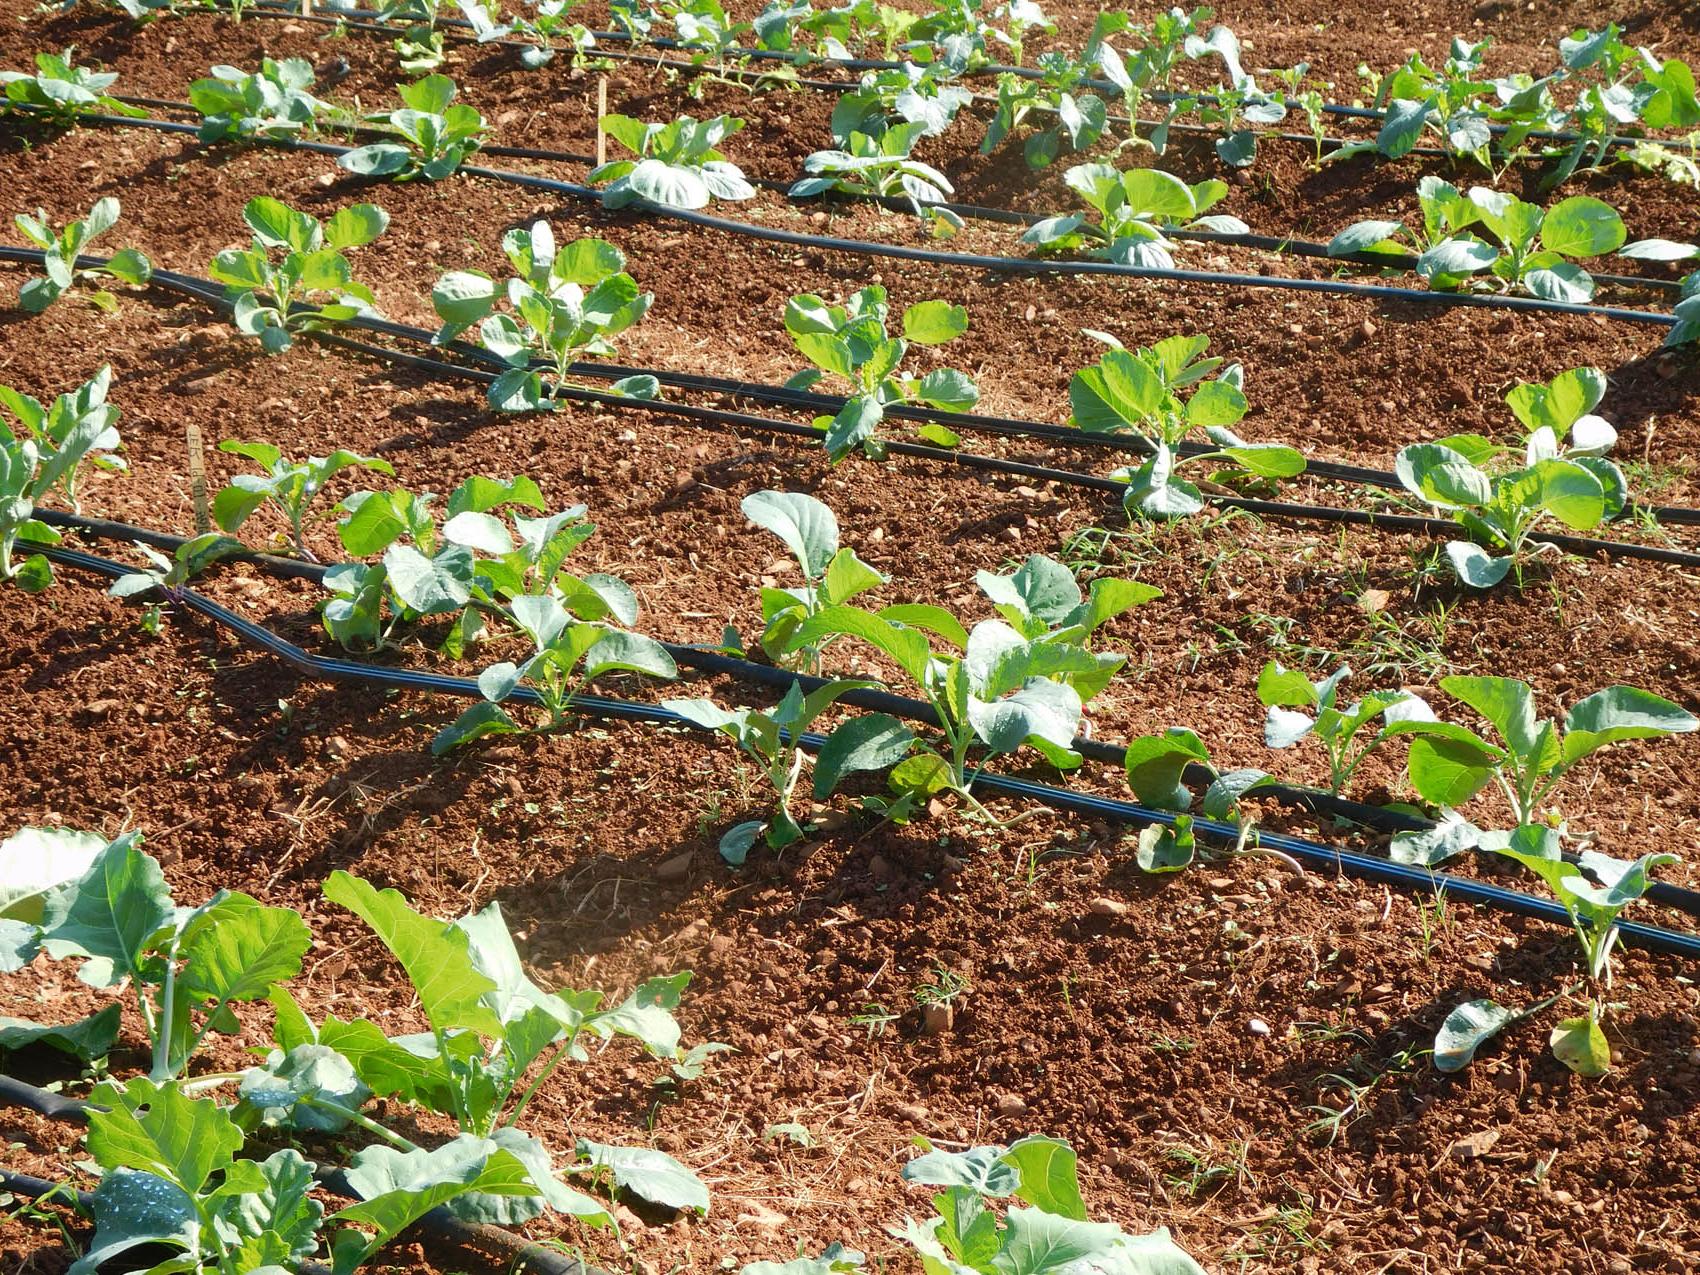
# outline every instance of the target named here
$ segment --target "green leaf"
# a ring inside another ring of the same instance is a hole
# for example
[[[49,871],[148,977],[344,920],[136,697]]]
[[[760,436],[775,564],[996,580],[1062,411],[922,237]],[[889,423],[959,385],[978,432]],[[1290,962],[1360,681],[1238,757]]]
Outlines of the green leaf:
[[[818,646],[823,639],[839,634],[855,637],[867,642],[888,656],[919,685],[924,682],[931,649],[924,634],[918,630],[901,626],[858,608],[846,606],[828,606],[799,625],[789,644],[789,650]]]
[[[965,333],[969,325],[968,315],[965,307],[940,300],[930,300],[921,302],[908,308],[903,314],[903,331],[905,339],[916,344],[930,346],[943,344]]]
[[[406,1153],[380,1143],[360,1150],[346,1174],[347,1182],[362,1201],[332,1214],[328,1220],[348,1222],[375,1230],[377,1237],[363,1248],[368,1254],[432,1209],[471,1192],[493,1195],[528,1196],[540,1194],[523,1162],[489,1139],[464,1134],[433,1150],[415,1149]],[[337,1268],[339,1275],[346,1270],[339,1250]]]
[[[202,1228],[196,1202],[183,1188],[157,1175],[121,1167],[107,1171],[95,1192],[90,1210],[97,1226],[86,1253],[70,1267],[68,1275],[94,1275],[108,1262],[131,1249],[144,1244],[159,1244],[194,1254],[199,1248]]]
[[[1003,1275],[1039,1275],[1106,1252],[1122,1237],[1121,1229],[1113,1223],[1093,1223],[1059,1216],[1036,1209],[1011,1207],[1006,1214],[1006,1230],[1002,1248],[993,1262],[993,1269]]]
[[[323,1215],[323,1205],[310,1197],[315,1166],[293,1149],[281,1149],[254,1166],[263,1186],[227,1180],[211,1200],[218,1222],[247,1239],[276,1245],[285,1261],[276,1264],[290,1266],[311,1256],[317,1250],[317,1230]]]
[[[172,1083],[158,1085],[145,1078],[134,1078],[122,1087],[110,1082],[96,1086],[90,1096],[88,1149],[104,1168],[127,1168],[158,1175],[192,1193],[200,1192],[213,1174],[228,1167],[245,1140],[241,1130],[214,1099],[189,1099]]]
[[[581,1138],[576,1141],[577,1156],[597,1169],[607,1169],[617,1187],[652,1203],[679,1210],[690,1209],[705,1215],[709,1208],[709,1192],[695,1173],[672,1157],[661,1152],[645,1148],[612,1146]]]
[[[103,835],[66,828],[25,826],[0,843],[0,916],[38,924],[42,920],[44,901],[49,893],[82,878],[109,843]]]
[[[452,545],[433,557],[428,557],[410,545],[393,543],[385,552],[383,560],[394,593],[402,603],[423,616],[449,614],[460,610],[470,601],[474,570],[472,552],[464,546]]]
[[[1553,1029],[1550,1039],[1550,1046],[1554,1056],[1570,1070],[1584,1077],[1593,1078],[1605,1075],[1610,1069],[1611,1051],[1603,1030],[1591,1016],[1584,1015],[1563,1020]]]
[[[903,723],[886,714],[875,713],[858,716],[842,724],[828,736],[815,761],[812,791],[816,800],[823,800],[834,791],[845,775],[853,772],[884,769],[894,765],[909,753],[915,742],[914,732]]]
[[[613,1220],[602,1203],[565,1185],[556,1178],[549,1151],[536,1136],[506,1125],[494,1131],[490,1140],[524,1165],[539,1193],[535,1196],[504,1193],[470,1192],[458,1196],[446,1206],[449,1212],[467,1222],[487,1225],[516,1226],[539,1216],[547,1205],[592,1225],[611,1225]]]
[[[1185,811],[1191,804],[1192,796],[1182,783],[1182,776],[1188,763],[1208,764],[1209,758],[1207,747],[1193,731],[1172,727],[1160,736],[1142,736],[1130,742],[1126,749],[1124,765],[1129,785],[1141,802],[1164,809]]]
[[[1182,870],[1191,864],[1196,848],[1195,835],[1192,831],[1190,815],[1178,815],[1172,829],[1156,823],[1142,829],[1137,837],[1136,863],[1143,872],[1154,874],[1166,874]]]
[[[923,1185],[965,1188],[979,1195],[1002,1199],[1015,1194],[1022,1187],[1022,1167],[1006,1159],[1007,1149],[1000,1145],[972,1147],[964,1152],[950,1152],[929,1148],[927,1152],[904,1165],[901,1174],[903,1181]]]
[[[85,874],[74,885],[52,892],[44,906],[42,946],[53,958],[84,958],[78,977],[92,987],[103,988],[140,973],[145,955],[155,935],[175,922],[175,910],[158,862],[135,848],[141,837],[132,832],[105,846]]]
[[[1457,1072],[1468,1066],[1481,1046],[1496,1036],[1507,1026],[1521,1017],[1519,1013],[1498,1004],[1490,999],[1476,999],[1461,1004],[1447,1016],[1435,1038],[1433,1050],[1433,1061],[1436,1069],[1444,1073]]]
[[[324,235],[328,247],[338,250],[362,246],[371,242],[384,233],[389,221],[388,213],[380,207],[369,203],[360,203],[341,209],[325,224]]]
[[[220,1003],[253,1001],[265,998],[273,985],[288,981],[300,973],[301,959],[311,944],[310,929],[294,909],[263,906],[245,894],[231,893],[198,917],[184,932],[178,954],[185,963],[178,979],[179,992],[200,1001]]]
[[[338,1112],[314,1105],[311,1099],[320,1098],[352,1111],[357,1110],[373,1092],[357,1075],[352,1062],[336,1049],[316,1043],[298,1043],[287,1051],[273,1050],[264,1067],[251,1068],[243,1074],[238,1093],[242,1104],[257,1112],[262,1123],[305,1131],[340,1132],[350,1121]]]
[[[1661,737],[1671,734],[1694,732],[1700,726],[1695,717],[1671,701],[1647,691],[1628,686],[1613,686],[1597,692],[1576,703],[1567,714],[1561,752],[1563,762],[1568,765],[1609,744],[1631,739]]]
[[[412,909],[400,893],[392,889],[377,891],[368,882],[338,869],[324,885],[325,897],[362,917],[402,964],[419,997],[421,1006],[435,1030],[443,1033],[461,1027],[493,1038],[502,1035],[502,1023],[483,999],[497,989],[494,982],[474,969],[469,952],[469,935],[456,925],[425,917]]]
[[[115,1043],[120,1025],[121,1005],[114,1003],[92,1014],[68,1024],[38,1024],[25,1019],[0,1016],[0,1052],[21,1050],[39,1045],[66,1053],[87,1062],[106,1057]]]
[[[1560,201],[1548,210],[1542,223],[1540,234],[1542,244],[1549,250],[1573,258],[1593,257],[1614,251],[1626,242],[1626,230],[1618,213],[1600,199],[1589,196],[1574,196]]]
[[[839,549],[839,530],[835,515],[824,503],[801,492],[763,491],[749,494],[739,504],[744,516],[756,525],[778,537],[798,561],[807,580],[818,580],[826,573]]]
[[[1013,1144],[1001,1159],[1020,1172],[1021,1182],[1013,1193],[1026,1203],[1045,1212],[1084,1221],[1086,1217],[1086,1209],[1079,1189],[1077,1155],[1067,1142],[1054,1138],[1035,1136],[1022,1139]]]

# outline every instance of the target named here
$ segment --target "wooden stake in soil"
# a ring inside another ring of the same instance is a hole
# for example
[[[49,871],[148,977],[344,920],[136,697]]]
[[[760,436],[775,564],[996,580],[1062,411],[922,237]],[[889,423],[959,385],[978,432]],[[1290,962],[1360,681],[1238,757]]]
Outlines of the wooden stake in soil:
[[[191,495],[197,534],[206,534],[211,528],[208,510],[203,439],[198,425],[189,422],[185,427]]]
[[[607,76],[599,76],[597,94],[597,126],[595,152],[596,164],[599,167],[606,163],[606,135],[602,129],[602,122],[607,113]]]

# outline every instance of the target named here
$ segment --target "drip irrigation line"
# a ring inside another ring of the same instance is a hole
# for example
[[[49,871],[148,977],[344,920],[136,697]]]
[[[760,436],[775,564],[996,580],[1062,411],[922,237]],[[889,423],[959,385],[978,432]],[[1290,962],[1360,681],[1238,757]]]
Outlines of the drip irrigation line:
[[[1099,275],[1230,288],[1282,290],[1384,301],[1598,317],[1622,322],[1674,328],[1679,322],[1673,314],[1524,297],[1445,292],[1346,281],[1133,265],[1093,260],[1063,260],[960,253],[789,231],[704,213],[639,201],[623,209],[743,237],[805,249],[908,261],[934,266],[1026,275],[1085,276]],[[460,173],[601,205],[602,193],[597,188],[511,171],[463,163]],[[103,115],[84,115],[80,122],[117,127],[149,127],[173,133],[197,133],[197,127],[186,123]],[[340,157],[354,148],[291,139],[264,144]]]
[[[429,25],[380,11],[348,8],[317,15],[303,15],[262,5],[248,11],[251,15],[309,21],[394,34],[415,27]],[[789,50],[754,49],[736,46],[718,51],[722,59],[781,61],[793,66],[828,65],[855,71],[898,70],[914,63],[906,60],[838,58]],[[1542,141],[1603,143],[1616,148],[1648,142],[1682,151],[1695,149],[1686,140],[1614,135],[1608,139],[1586,138],[1572,131],[1534,130],[1525,135]],[[599,46],[605,41],[708,54],[708,50],[666,37],[636,36],[626,31],[592,31],[596,52],[582,54],[591,57],[607,54]],[[1046,78],[1038,68],[988,63],[961,71],[962,78],[1010,75],[1034,81]],[[1385,123],[1386,111],[1324,102],[1321,113],[1346,118]],[[1159,102],[1168,103],[1190,99],[1215,102],[1216,93],[1140,92],[1140,96]],[[433,28],[448,28],[447,33],[476,30],[470,20],[438,14]],[[1089,78],[1080,84],[1119,97],[1122,89],[1109,80]],[[474,41],[478,43],[537,47],[535,43],[506,40]],[[1502,136],[1511,130],[1506,124],[1488,124],[1489,132]],[[226,12],[219,4],[208,4],[210,10]],[[557,51],[571,46],[548,46]],[[1313,140],[1307,135],[1298,135],[1308,142]],[[393,17],[399,25],[389,25]]]
[[[608,1275],[597,1269],[493,1225],[465,1222],[441,1206],[427,1212],[407,1229],[418,1228],[455,1246],[476,1250],[503,1263],[503,1270],[511,1275]],[[68,1098],[11,1077],[0,1075],[0,1106],[20,1107],[57,1122],[87,1125],[91,1105],[83,1100]],[[67,1189],[40,1179],[0,1169],[0,1188],[35,1200],[55,1189],[66,1195]],[[342,1170],[315,1168],[313,1175],[316,1184],[332,1193],[353,1200],[361,1199]],[[92,1193],[75,1192],[75,1203],[84,1214],[91,1212]],[[301,1268],[301,1275],[328,1275],[329,1268],[311,1263]]]
[[[557,383],[551,398],[594,406],[676,417],[700,423],[819,441],[822,434],[811,425],[741,412],[658,399],[643,399]],[[1441,518],[1212,494],[1212,504],[1275,519],[1340,523],[1414,533],[1431,538],[1455,538],[1457,524]],[[1124,496],[1128,485],[1116,479],[1018,460],[892,439],[885,444],[888,453],[1044,483],[1049,482]],[[1529,541],[1583,556],[1601,555],[1700,569],[1700,554],[1617,540],[1597,539],[1554,533],[1530,534]],[[451,377],[488,385],[498,378],[494,372],[396,350],[317,329],[311,334],[323,343],[441,378]],[[211,301],[202,286],[183,287],[194,279],[160,270],[153,279]],[[41,251],[0,246],[0,260],[40,260]]]
[[[1445,892],[1447,896],[1571,927],[1570,917],[1561,904],[1466,877],[1415,867],[1282,834],[1258,832],[1256,844],[1288,855],[1306,865],[1423,894]],[[422,691],[473,699],[484,699],[475,679],[316,656],[188,588],[169,590],[172,600],[222,626],[245,644],[280,659],[308,676],[335,681]],[[1029,800],[1058,809],[1134,825],[1174,827],[1179,815],[1130,803],[981,771],[974,778],[973,789]],[[704,729],[681,715],[656,705],[586,695],[571,697],[567,706],[592,717]],[[1622,942],[1652,951],[1700,958],[1700,935],[1632,923],[1619,923]],[[64,565],[111,577],[127,574],[130,568],[80,551],[44,546],[39,551]],[[1193,818],[1193,834],[1220,845],[1235,846],[1241,843],[1241,828],[1211,819]],[[793,737],[800,748],[817,753],[826,737],[810,733]],[[508,698],[536,704],[541,698],[522,685]]]
[[[1261,786],[1257,792],[1289,807],[1345,821],[1385,834],[1420,831],[1434,827],[1434,821],[1413,814],[1349,800],[1323,790],[1276,782]],[[783,692],[797,683],[806,695],[829,684],[829,679],[729,655],[720,650],[695,645],[659,642],[677,664],[700,672],[721,674]],[[40,509],[34,515],[48,524],[99,539],[139,541],[171,553],[188,541],[183,537],[136,526]],[[925,701],[881,690],[856,689],[838,697],[844,704],[939,728],[943,725],[935,708]],[[253,564],[272,575],[322,581],[329,567],[265,554],[246,553],[230,557]],[[1655,881],[1646,895],[1650,900],[1700,917],[1700,892]],[[1121,768],[1126,764],[1126,748],[1080,735],[1070,746],[1084,757]],[[1213,769],[1189,763],[1181,777],[1185,783],[1202,789],[1219,777]]]
[[[1381,269],[1414,270],[1420,258],[1415,254],[1400,252],[1373,252],[1333,253],[1327,244],[1290,237],[1251,233],[1166,228],[1163,233],[1177,241],[1215,244],[1327,261],[1336,265],[1351,264]],[[1048,215],[956,201],[942,201],[927,207],[946,210],[962,217],[1001,225],[1032,227]],[[594,166],[595,157],[548,149],[486,144],[478,148],[479,154],[549,163]],[[1621,288],[1680,293],[1682,282],[1642,276],[1589,272],[1594,281]],[[134,105],[193,113],[196,109],[190,103],[115,95],[115,100]],[[911,212],[909,200],[896,196],[861,195],[849,197],[852,201],[871,204],[896,212]],[[330,123],[327,127],[366,136],[394,138],[392,130]],[[792,182],[758,177],[751,184],[789,198]],[[818,197],[824,201],[835,196],[831,191]],[[800,195],[797,200],[814,198]]]

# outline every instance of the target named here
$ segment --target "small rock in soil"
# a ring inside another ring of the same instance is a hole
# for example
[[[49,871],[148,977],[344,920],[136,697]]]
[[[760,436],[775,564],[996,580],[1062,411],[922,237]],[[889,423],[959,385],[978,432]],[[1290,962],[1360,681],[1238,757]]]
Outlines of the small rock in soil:
[[[1000,1097],[997,1103],[997,1112],[1000,1117],[1009,1118],[1015,1118],[1026,1114],[1028,1110],[1027,1104],[1019,1096],[1011,1094]]]
[[[929,1003],[922,1008],[922,1034],[931,1037],[939,1036],[950,1032],[954,1023],[954,1007],[947,1003]]]
[[[1500,1132],[1495,1129],[1484,1129],[1460,1138],[1449,1147],[1448,1154],[1454,1159],[1462,1161],[1478,1158],[1488,1153],[1500,1138]]]
[[[675,880],[683,878],[688,874],[695,853],[688,851],[662,862],[656,869],[656,877],[661,880]]]
[[[1091,900],[1088,906],[1090,913],[1095,916],[1111,918],[1124,916],[1129,910],[1128,904],[1120,900],[1107,897],[1099,897]]]
[[[1248,1021],[1248,1029],[1255,1035],[1265,1037],[1272,1035],[1272,1029],[1264,1020],[1254,1017]]]

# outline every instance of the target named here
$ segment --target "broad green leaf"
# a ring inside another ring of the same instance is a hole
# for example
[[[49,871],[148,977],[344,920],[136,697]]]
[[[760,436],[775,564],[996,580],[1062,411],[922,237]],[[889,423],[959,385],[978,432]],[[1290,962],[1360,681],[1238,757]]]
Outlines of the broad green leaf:
[[[1551,1031],[1550,1044],[1554,1056],[1570,1070],[1583,1077],[1594,1078],[1604,1075],[1610,1070],[1611,1051],[1603,1030],[1591,1016],[1584,1015],[1563,1020]]]
[[[1059,1139],[1035,1136],[1022,1139],[1013,1144],[1001,1159],[1020,1172],[1020,1184],[1013,1193],[1026,1203],[1045,1212],[1084,1221],[1086,1217],[1086,1209],[1079,1189],[1077,1155],[1069,1144]]]
[[[251,1068],[243,1074],[238,1093],[241,1102],[258,1113],[262,1123],[307,1131],[338,1132],[350,1124],[347,1118],[334,1110],[314,1104],[313,1099],[319,1099],[356,1112],[373,1092],[358,1076],[352,1062],[336,1049],[315,1043],[298,1043],[286,1052],[274,1049],[264,1067]]]
[[[119,1167],[106,1172],[94,1194],[90,1210],[97,1228],[85,1254],[69,1268],[68,1275],[96,1275],[106,1263],[142,1244],[158,1244],[193,1254],[199,1249],[202,1229],[196,1201],[183,1188],[156,1174]]]
[[[92,1091],[87,1146],[94,1157],[104,1168],[128,1168],[162,1177],[191,1192],[200,1192],[214,1173],[227,1168],[245,1141],[242,1132],[214,1099],[188,1099],[173,1082],[160,1085],[139,1076],[121,1086],[107,1081]]]
[[[502,1033],[501,1022],[484,1000],[497,986],[473,967],[469,951],[469,935],[457,925],[426,917],[413,910],[400,893],[392,889],[379,891],[363,880],[338,869],[327,881],[323,889],[327,899],[348,908],[367,922],[403,966],[419,997],[421,1006],[435,1029],[441,1032],[461,1028],[498,1038]]]
[[[904,1165],[901,1175],[904,1181],[922,1185],[952,1187],[961,1186],[988,1197],[1002,1198],[1014,1195],[1022,1184],[1022,1167],[1006,1160],[1007,1148],[997,1145],[975,1147],[963,1152],[950,1152],[929,1148],[927,1152]]]
[[[45,897],[55,889],[73,883],[85,875],[109,842],[103,835],[66,828],[25,826],[0,843],[0,916],[39,924],[42,918]]]
[[[464,1133],[437,1149],[402,1152],[380,1143],[359,1151],[345,1177],[361,1201],[333,1214],[326,1220],[352,1223],[376,1231],[376,1239],[366,1247],[368,1252],[406,1228],[425,1213],[472,1191],[490,1195],[532,1196],[540,1193],[524,1164],[493,1141]]]
[[[903,315],[903,336],[912,343],[929,346],[943,344],[963,334],[968,329],[968,315],[965,307],[940,300],[922,301],[908,308]]]
[[[80,957],[85,960],[77,976],[90,986],[104,988],[139,972],[154,935],[175,922],[175,910],[158,862],[136,848],[141,836],[132,832],[105,846],[87,871],[74,885],[52,892],[44,903],[42,946],[54,958]]]
[[[1437,1070],[1446,1073],[1457,1072],[1468,1066],[1481,1046],[1499,1034],[1505,1027],[1519,1018],[1520,1014],[1489,999],[1476,999],[1461,1004],[1447,1016],[1435,1038],[1433,1050],[1433,1061]]]
[[[1548,210],[1542,223],[1540,235],[1542,243],[1548,250],[1573,258],[1592,257],[1615,251],[1625,243],[1626,231],[1619,214],[1600,199],[1589,196],[1574,196],[1560,201]]]
[[[0,1053],[42,1046],[66,1053],[87,1062],[106,1057],[115,1043],[120,1025],[121,1005],[114,1003],[90,1015],[67,1024],[39,1024],[26,1019],[0,1016]]]
[[[901,626],[855,607],[834,606],[825,608],[799,625],[789,644],[790,650],[819,645],[823,639],[839,634],[855,637],[867,642],[888,656],[919,685],[924,681],[931,651],[925,635],[918,630]]]
[[[658,1205],[679,1210],[689,1209],[705,1215],[709,1208],[709,1191],[694,1172],[669,1155],[647,1148],[613,1146],[581,1138],[576,1141],[577,1156],[596,1169],[608,1171],[618,1189]]]
[[[813,783],[815,800],[823,800],[834,791],[844,776],[852,772],[884,769],[894,765],[909,753],[915,742],[914,733],[907,725],[888,715],[876,713],[857,716],[842,724],[828,736],[815,761]]]
[[[1129,785],[1141,802],[1164,809],[1185,811],[1191,804],[1192,796],[1181,781],[1188,764],[1208,764],[1208,749],[1193,731],[1172,727],[1160,736],[1142,736],[1130,742],[1126,750],[1124,764]]]
[[[183,935],[178,954],[185,964],[178,977],[178,991],[199,1001],[218,1003],[255,1001],[266,997],[272,985],[285,982],[299,974],[303,956],[311,944],[310,929],[294,909],[263,906],[246,895],[231,893],[190,924]]]
[[[1006,1215],[1006,1232],[1002,1248],[993,1262],[993,1268],[1001,1275],[1041,1275],[1105,1252],[1121,1238],[1121,1229],[1113,1223],[1094,1223],[1062,1217],[1039,1210],[1011,1206]]]
[[[806,578],[815,581],[824,575],[839,549],[839,530],[835,515],[824,503],[801,492],[763,491],[750,494],[741,501],[740,507],[746,518],[779,538],[798,561]]]

